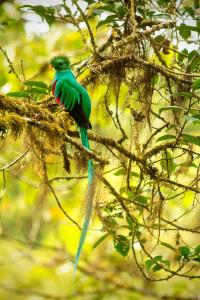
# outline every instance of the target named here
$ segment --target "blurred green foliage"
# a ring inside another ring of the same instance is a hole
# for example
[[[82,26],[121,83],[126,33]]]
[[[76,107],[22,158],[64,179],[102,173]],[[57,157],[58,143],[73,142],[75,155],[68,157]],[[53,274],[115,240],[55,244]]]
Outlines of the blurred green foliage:
[[[0,129],[1,133],[0,230],[1,245],[0,252],[1,281],[0,286],[0,299],[35,299],[108,299],[197,299],[199,291],[199,270],[200,266],[199,211],[199,148],[200,144],[199,89],[200,58],[199,53],[199,1],[172,1],[158,0],[151,3],[140,0],[134,8],[130,1],[91,0],[78,2],[73,0],[50,6],[42,4],[32,5],[26,1],[15,3],[4,1],[0,6],[0,59],[1,69],[0,84],[1,92],[23,106],[33,104],[52,113],[61,128],[71,131],[77,130],[72,120],[52,100],[50,89],[53,73],[48,67],[50,59],[57,54],[67,54],[71,61],[73,70],[79,81],[86,86],[91,96],[93,106],[91,120],[94,134],[114,140],[116,147],[111,144],[91,142],[94,152],[110,162],[103,170],[96,164],[96,168],[100,174],[96,186],[96,206],[76,279],[72,278],[74,256],[81,232],[75,222],[80,224],[84,214],[84,200],[87,187],[85,169],[81,164],[83,157],[70,143],[66,143],[71,167],[71,175],[66,172],[60,147],[61,140],[27,123],[20,137],[15,134],[10,122],[4,118],[17,111],[1,108]],[[25,120],[42,121],[42,116],[33,113],[30,117],[24,116]],[[178,22],[172,26],[162,27],[162,23],[171,22],[173,18]],[[74,221],[69,220],[59,207],[57,201]],[[155,27],[150,36],[145,32]],[[131,41],[136,29],[138,36]],[[128,156],[131,152],[137,157]]]

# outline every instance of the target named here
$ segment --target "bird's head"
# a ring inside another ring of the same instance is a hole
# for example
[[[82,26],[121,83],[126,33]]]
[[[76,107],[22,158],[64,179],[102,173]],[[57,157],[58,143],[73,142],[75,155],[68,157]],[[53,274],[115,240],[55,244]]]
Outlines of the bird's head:
[[[70,68],[70,64],[69,59],[65,56],[57,56],[53,58],[52,57],[50,64],[51,62],[52,67],[57,71],[69,70]]]

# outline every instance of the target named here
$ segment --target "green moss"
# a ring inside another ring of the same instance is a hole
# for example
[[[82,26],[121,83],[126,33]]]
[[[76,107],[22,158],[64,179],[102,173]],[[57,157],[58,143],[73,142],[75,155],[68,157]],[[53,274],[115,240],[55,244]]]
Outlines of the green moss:
[[[11,131],[12,135],[16,138],[17,138],[21,135],[23,131],[26,126],[26,122],[21,118],[15,115],[10,115],[6,118],[8,118],[9,128]]]
[[[10,131],[10,133],[15,137],[13,138],[18,138],[21,134],[26,125],[26,122],[21,118],[13,114],[11,114],[9,115],[1,116],[0,119],[0,131],[3,132]]]

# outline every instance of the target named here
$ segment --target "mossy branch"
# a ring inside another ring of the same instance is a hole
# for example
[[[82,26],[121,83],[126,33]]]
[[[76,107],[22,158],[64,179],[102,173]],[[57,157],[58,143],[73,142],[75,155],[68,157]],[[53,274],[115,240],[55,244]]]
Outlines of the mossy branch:
[[[17,139],[19,133],[20,135],[27,124],[36,127],[42,131],[43,131],[52,138],[61,139],[61,141],[66,141],[72,145],[78,150],[86,155],[86,157],[91,158],[98,162],[102,165],[108,164],[108,161],[95,154],[94,152],[90,151],[84,147],[80,143],[76,141],[71,137],[66,134],[66,130],[60,126],[59,122],[55,115],[51,114],[47,109],[42,108],[35,104],[26,103],[21,100],[14,100],[8,97],[1,95],[0,98],[0,108],[4,113],[7,112],[7,114],[0,116],[0,130],[4,132],[9,129],[14,135]]]

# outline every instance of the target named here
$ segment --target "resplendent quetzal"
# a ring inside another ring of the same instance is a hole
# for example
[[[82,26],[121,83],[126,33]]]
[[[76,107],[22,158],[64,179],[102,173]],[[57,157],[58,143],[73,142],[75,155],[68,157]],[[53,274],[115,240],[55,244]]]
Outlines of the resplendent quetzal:
[[[51,60],[51,64],[55,70],[55,76],[53,82],[52,91],[56,99],[56,102],[64,106],[69,113],[73,118],[77,124],[79,128],[81,140],[84,147],[90,150],[89,144],[88,140],[87,129],[91,129],[91,125],[89,119],[91,111],[91,103],[90,98],[85,88],[82,87],[76,80],[71,70],[70,65],[69,59],[65,56],[56,56]],[[91,215],[93,206],[93,193],[92,189],[93,175],[93,164],[91,158],[88,161],[88,188],[86,210],[83,225],[78,248],[74,264],[74,271],[76,271],[77,265],[86,236],[89,225]]]

